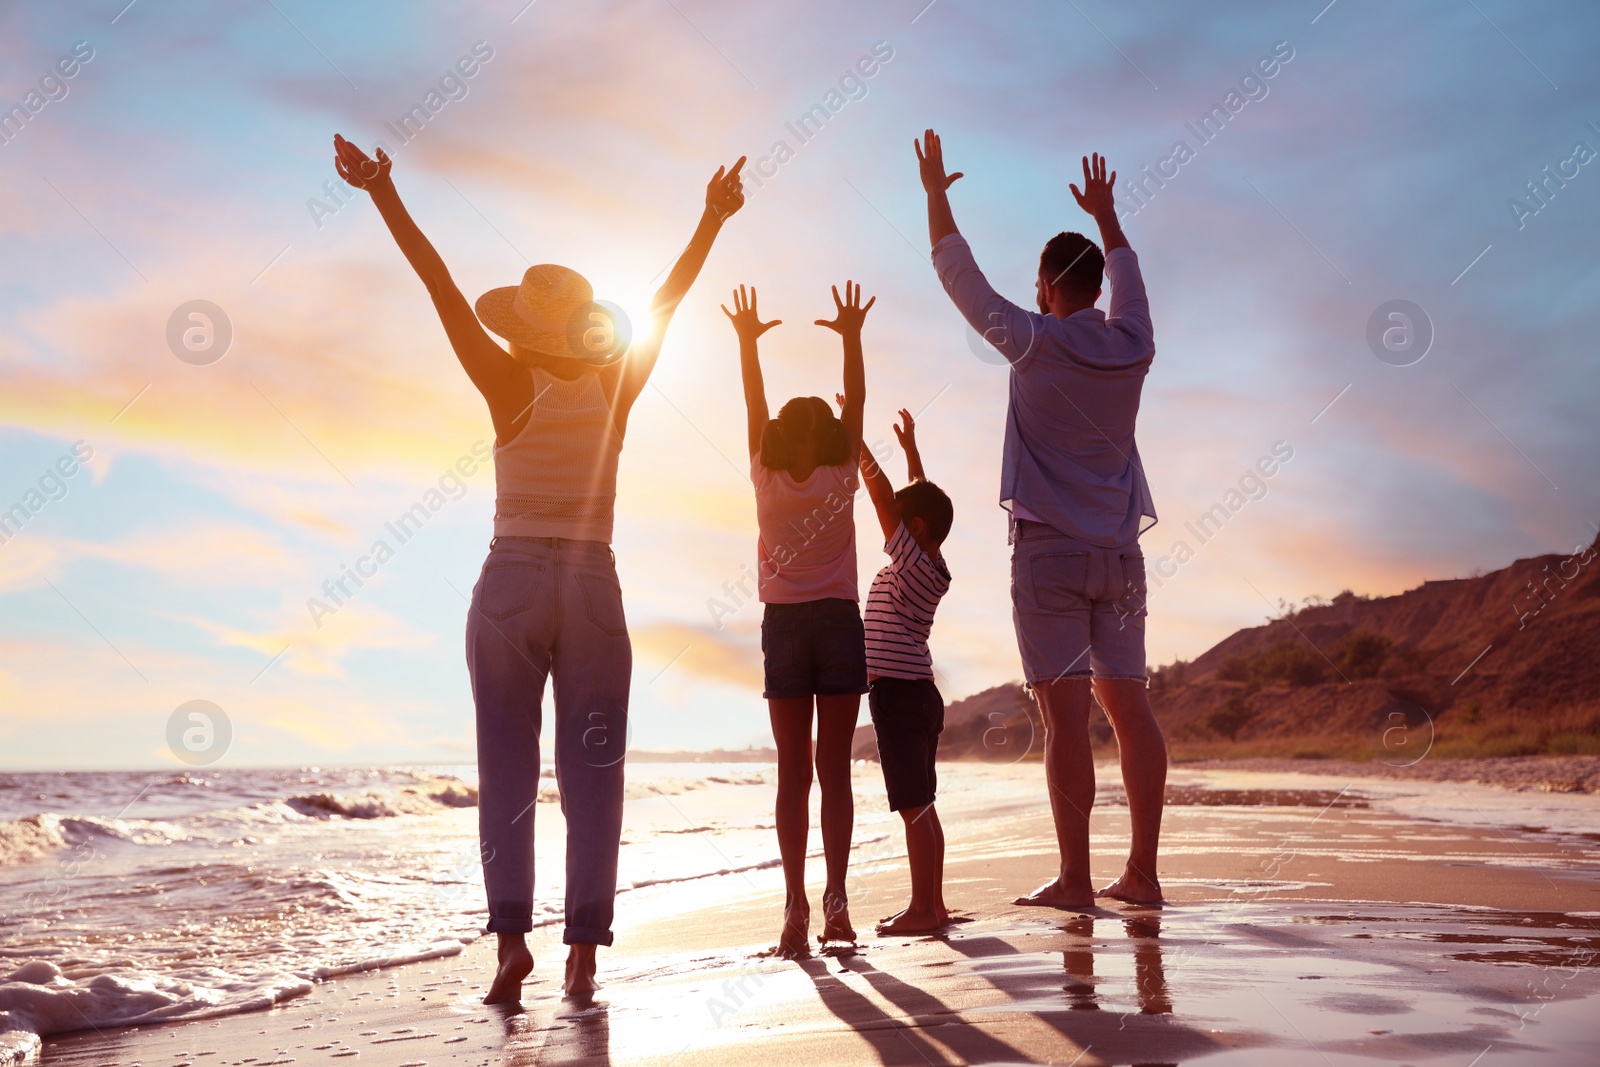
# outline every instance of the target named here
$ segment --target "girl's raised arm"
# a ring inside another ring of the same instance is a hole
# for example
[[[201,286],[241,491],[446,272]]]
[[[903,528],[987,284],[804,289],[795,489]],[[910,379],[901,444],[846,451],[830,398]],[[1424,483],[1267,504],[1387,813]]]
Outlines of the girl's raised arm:
[[[860,456],[865,395],[864,360],[861,338],[861,329],[866,313],[875,302],[875,296],[861,306],[861,287],[847,280],[845,298],[842,302],[836,285],[831,291],[837,309],[834,320],[816,320],[816,324],[833,330],[842,336],[844,351],[844,399],[841,415],[849,444],[849,463],[855,466]]]
[[[757,309],[757,293],[753,286],[748,289],[742,284],[734,293],[735,310],[731,311],[723,304],[722,309],[733,324],[739,339],[741,371],[747,410],[747,432],[749,455],[753,458],[760,449],[763,435],[770,416],[764,390],[764,383],[759,361],[757,340],[766,331],[780,324],[780,320],[761,323]]]

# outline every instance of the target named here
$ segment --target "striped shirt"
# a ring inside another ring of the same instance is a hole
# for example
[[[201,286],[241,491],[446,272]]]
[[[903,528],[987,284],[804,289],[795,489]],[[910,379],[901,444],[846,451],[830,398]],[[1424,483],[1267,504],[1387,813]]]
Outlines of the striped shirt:
[[[865,611],[865,635],[869,676],[908,679],[933,679],[933,668],[927,643],[937,605],[950,586],[951,577],[942,558],[926,554],[902,523],[884,547],[892,561],[879,572],[871,585]]]

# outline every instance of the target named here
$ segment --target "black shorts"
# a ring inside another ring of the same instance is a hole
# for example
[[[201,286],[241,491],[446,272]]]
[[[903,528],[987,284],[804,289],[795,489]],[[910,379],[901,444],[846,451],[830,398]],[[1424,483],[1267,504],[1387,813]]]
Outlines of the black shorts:
[[[866,693],[867,677],[864,628],[857,602],[840,598],[828,598],[800,603],[766,604],[761,628],[765,687],[764,698],[775,699]]]
[[[939,737],[944,726],[944,702],[933,679],[912,680],[882,677],[870,681],[869,706],[891,811],[922,807],[934,803],[936,788],[936,757]]]

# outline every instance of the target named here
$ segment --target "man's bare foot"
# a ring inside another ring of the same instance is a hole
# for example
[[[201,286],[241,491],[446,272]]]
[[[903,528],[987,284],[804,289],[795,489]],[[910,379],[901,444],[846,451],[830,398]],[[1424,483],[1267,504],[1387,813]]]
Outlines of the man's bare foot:
[[[1127,903],[1150,906],[1158,906],[1164,904],[1164,898],[1158,880],[1146,877],[1130,865],[1116,882],[1098,891],[1096,895],[1113,898]]]
[[[855,943],[857,936],[849,917],[847,901],[842,894],[824,894],[824,911],[825,919],[823,933],[818,937],[821,942],[839,941]]]
[[[1021,906],[1037,906],[1073,910],[1092,908],[1094,904],[1094,893],[1087,888],[1079,890],[1069,890],[1062,886],[1059,878],[1045,884],[1026,896],[1014,899],[1014,904]]]
[[[484,1004],[519,1003],[521,983],[533,970],[533,959],[522,934],[498,934],[498,966],[496,975],[483,1001]]]
[[[801,958],[810,955],[809,940],[809,906],[805,901],[786,906],[783,929],[777,948],[777,954],[780,958],[789,959]]]
[[[879,935],[916,934],[933,933],[950,925],[950,915],[944,907],[940,906],[935,908],[909,907],[877,924],[876,931]]]
[[[595,946],[591,944],[574,944],[569,947],[569,953],[566,964],[563,992],[566,997],[580,997],[589,995],[597,991]]]

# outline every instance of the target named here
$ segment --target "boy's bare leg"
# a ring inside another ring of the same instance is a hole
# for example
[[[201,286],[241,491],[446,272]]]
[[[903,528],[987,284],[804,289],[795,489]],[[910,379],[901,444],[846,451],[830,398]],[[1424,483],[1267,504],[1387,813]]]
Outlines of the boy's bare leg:
[[[786,891],[783,927],[778,945],[778,955],[788,958],[809,954],[809,906],[805,885],[805,865],[809,827],[809,796],[812,783],[812,750],[811,741],[812,697],[769,699],[770,717],[778,754],[778,779],[775,818]]]
[[[502,933],[497,935],[497,973],[483,1000],[484,1004],[519,1003],[521,983],[533,970],[533,959],[527,947],[524,933]]]
[[[879,934],[906,934],[929,933],[940,929],[949,924],[949,915],[942,897],[942,881],[944,850],[944,835],[934,806],[930,804],[919,808],[905,809],[900,812],[905,823],[907,846],[912,885],[911,900],[906,908],[877,924]]]
[[[856,941],[856,935],[849,916],[846,888],[846,879],[853,832],[853,796],[850,754],[859,712],[860,694],[816,696],[817,720],[816,772],[821,792],[821,828],[825,858],[826,882],[823,899],[824,915],[823,941]]]
[[[1026,896],[1016,899],[1015,904],[1077,909],[1093,907],[1095,898],[1089,868],[1089,815],[1095,795],[1094,768],[1088,728],[1090,705],[1090,680],[1086,677],[1069,677],[1032,686],[1045,723],[1045,771],[1061,861],[1058,877]]]
[[[1095,680],[1095,693],[1114,729],[1118,744],[1122,776],[1129,804],[1132,833],[1131,851],[1123,875],[1097,894],[1137,904],[1160,904],[1163,899],[1156,866],[1167,768],[1167,751],[1162,732],[1149,702],[1147,686],[1142,680]]]

